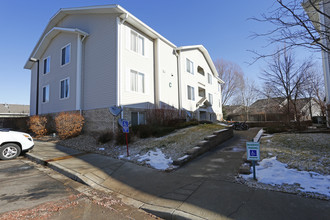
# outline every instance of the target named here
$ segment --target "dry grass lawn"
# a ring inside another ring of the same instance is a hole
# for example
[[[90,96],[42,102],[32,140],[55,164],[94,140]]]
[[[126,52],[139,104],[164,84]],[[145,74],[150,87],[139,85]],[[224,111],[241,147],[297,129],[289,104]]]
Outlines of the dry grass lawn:
[[[312,171],[322,174],[326,175],[330,175],[330,134],[324,133],[296,133],[298,134],[290,133],[284,133],[280,134],[275,134],[271,136],[267,137],[263,137],[261,140],[261,160],[268,157],[277,156],[277,160],[283,163],[287,163],[290,168],[295,168],[299,170]]]

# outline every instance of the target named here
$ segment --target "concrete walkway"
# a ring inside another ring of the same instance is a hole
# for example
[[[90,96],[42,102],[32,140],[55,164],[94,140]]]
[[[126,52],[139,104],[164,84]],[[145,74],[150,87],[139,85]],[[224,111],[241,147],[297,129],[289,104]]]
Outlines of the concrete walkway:
[[[43,142],[37,142],[33,151],[27,154],[27,157],[42,164],[46,165],[63,174],[98,189],[109,190],[121,194],[123,202],[136,206],[166,219],[291,219],[327,219],[330,215],[330,203],[326,201],[301,197],[296,195],[251,188],[236,182],[235,179],[245,151],[245,142],[252,139],[257,133],[259,129],[249,129],[249,131],[243,131],[235,132],[234,137],[222,144],[218,148],[203,155],[175,171],[168,173],[159,171],[102,155],[82,152],[51,143]]]

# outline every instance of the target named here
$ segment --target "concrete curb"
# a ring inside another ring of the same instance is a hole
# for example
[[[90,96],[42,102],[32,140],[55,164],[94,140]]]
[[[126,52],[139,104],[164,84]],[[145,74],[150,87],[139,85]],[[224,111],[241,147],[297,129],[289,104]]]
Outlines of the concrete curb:
[[[203,218],[199,216],[194,215],[177,209],[170,208],[158,206],[147,204],[145,204],[140,208],[147,212],[155,215],[161,218],[168,219],[176,219],[181,220],[179,219],[185,220],[189,219],[198,220],[205,220],[208,218]]]
[[[141,209],[145,211],[155,215],[161,218],[168,219],[187,219],[206,220],[204,218],[184,212],[174,208],[159,206],[143,202],[116,192],[104,187],[101,185],[95,182],[89,178],[63,166],[55,162],[48,162],[37,156],[27,152],[26,156],[28,159],[44,166],[46,166],[63,175],[73,180],[78,182],[89,186],[95,189],[118,194],[118,197],[122,199],[123,202],[136,208]]]

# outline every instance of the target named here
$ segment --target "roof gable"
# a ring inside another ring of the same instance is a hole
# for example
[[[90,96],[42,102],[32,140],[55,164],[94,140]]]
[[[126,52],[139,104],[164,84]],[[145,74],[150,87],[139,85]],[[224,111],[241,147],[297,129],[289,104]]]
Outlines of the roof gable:
[[[84,14],[88,13],[93,14],[108,14],[106,13],[114,14],[118,14],[120,18],[131,24],[137,28],[150,37],[154,39],[158,38],[162,40],[166,43],[176,49],[176,46],[147,25],[130,13],[120,6],[118,5],[103,5],[101,6],[89,6],[85,7],[69,8],[61,9],[51,18],[34,48],[25,65],[24,68],[31,69],[33,64],[30,59],[35,57],[34,56],[38,51],[42,47],[40,46],[44,41],[45,37],[55,28],[59,28],[55,26],[66,16],[77,14]]]
[[[224,83],[225,82],[218,77],[218,73],[214,64],[208,52],[204,46],[202,45],[193,45],[191,46],[185,46],[179,47],[175,50],[180,51],[195,50],[199,50],[203,55],[209,66],[214,76],[220,83]]]

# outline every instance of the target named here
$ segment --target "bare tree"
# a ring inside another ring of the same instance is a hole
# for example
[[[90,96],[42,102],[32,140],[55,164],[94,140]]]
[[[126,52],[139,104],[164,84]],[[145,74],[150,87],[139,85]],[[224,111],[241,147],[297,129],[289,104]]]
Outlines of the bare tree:
[[[307,77],[308,79],[304,86],[304,96],[310,99],[313,98],[320,109],[321,111],[321,115],[323,116],[327,115],[326,114],[325,95],[324,80],[322,73],[318,70],[312,69],[314,70],[309,71]],[[312,103],[310,103],[309,110],[312,117]]]
[[[224,59],[218,59],[214,61],[214,63],[219,75],[219,78],[223,80],[225,83],[221,85],[222,95],[222,104],[225,105],[228,103],[233,96],[238,90],[240,85],[244,82],[244,74],[240,66],[232,62],[223,60]]]
[[[277,52],[283,52],[281,51],[299,47],[304,47],[310,49],[319,51],[322,50],[328,53],[330,52],[330,45],[327,43],[330,39],[330,31],[329,27],[330,23],[330,17],[327,5],[330,4],[330,0],[276,0],[269,12],[261,14],[261,18],[250,18],[253,20],[266,23],[271,24],[272,29],[263,33],[255,33],[251,36],[254,38],[259,37],[264,37],[268,39],[269,44],[277,44],[279,43],[287,45]],[[262,54],[256,51],[252,51],[256,56],[255,61],[261,58],[274,55],[275,54]]]
[[[302,93],[303,86],[307,79],[306,76],[312,65],[311,61],[306,61],[299,65],[294,59],[294,55],[291,51],[283,50],[278,50],[272,57],[268,62],[267,69],[263,71],[260,77],[264,82],[267,86],[272,97],[284,97],[286,100],[286,108],[287,120],[290,121],[290,116],[292,112],[292,102],[295,108],[295,101],[299,98]],[[297,111],[294,112],[297,113]]]
[[[243,83],[239,86],[239,91],[235,97],[237,101],[237,104],[241,105],[244,107],[245,119],[247,121],[249,120],[250,106],[252,104],[258,99],[259,95],[258,88],[257,90],[256,83],[253,81],[251,81],[247,78],[245,78]]]

